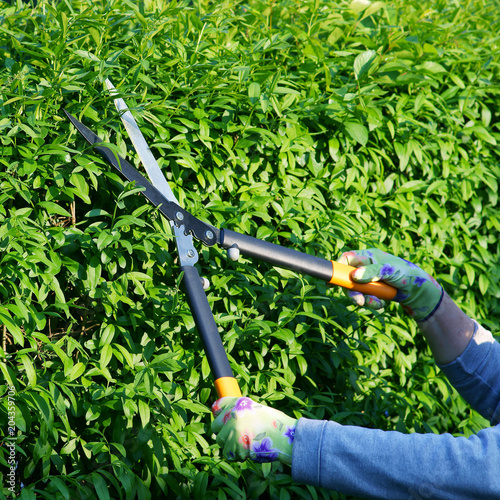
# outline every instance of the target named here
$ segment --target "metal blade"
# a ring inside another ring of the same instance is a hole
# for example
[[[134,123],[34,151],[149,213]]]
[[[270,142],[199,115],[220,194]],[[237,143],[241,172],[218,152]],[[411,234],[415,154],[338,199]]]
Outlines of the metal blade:
[[[162,172],[134,118],[123,99],[118,97],[114,99],[115,105],[120,114],[122,121],[142,163],[153,185],[169,200],[179,204]],[[185,235],[182,229],[171,223],[176,239],[181,265],[194,265],[198,260],[198,254],[194,246],[191,235]],[[119,93],[108,78],[105,82],[111,95],[116,95]]]
[[[114,99],[115,105],[120,114],[121,119],[139,157],[153,185],[169,200],[179,204],[150,149],[133,116],[123,99],[118,97]],[[105,82],[111,95],[116,95],[119,93],[108,78]]]
[[[134,181],[138,185],[144,188],[143,195],[156,206],[159,210],[172,224],[177,237],[184,241],[188,239],[192,242],[192,238],[191,234],[185,236],[184,231],[189,231],[196,238],[210,247],[220,241],[220,231],[212,226],[201,221],[172,201],[169,200],[143,176],[127,161],[107,147],[98,145],[103,142],[97,135],[68,112],[64,110],[66,115],[79,132],[94,148],[98,152],[102,155],[104,159],[114,167],[126,178],[130,181]],[[188,264],[182,265],[192,265],[197,253],[188,255],[190,248],[186,247],[186,256],[188,260]]]

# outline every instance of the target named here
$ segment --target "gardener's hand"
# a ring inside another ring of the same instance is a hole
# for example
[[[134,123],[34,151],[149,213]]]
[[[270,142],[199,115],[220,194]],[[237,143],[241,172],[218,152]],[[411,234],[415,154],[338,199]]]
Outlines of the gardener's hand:
[[[293,441],[297,419],[292,418],[279,411],[257,403],[246,397],[239,398],[231,397],[225,397],[216,401],[211,408],[215,419],[212,424],[212,430],[217,436],[216,441],[223,449],[223,455],[230,461],[243,461],[248,458],[259,463],[279,460],[285,464],[291,465]]]
[[[359,268],[351,273],[351,278],[358,283],[365,283],[382,280],[396,288],[398,292],[393,300],[400,303],[409,315],[418,321],[424,321],[436,310],[442,300],[443,290],[436,280],[416,265],[410,262],[377,249],[351,251],[343,254],[339,260],[342,263]],[[366,296],[356,291],[348,291],[347,294],[355,304],[362,305],[374,309],[379,309],[385,306],[385,302],[373,296]]]

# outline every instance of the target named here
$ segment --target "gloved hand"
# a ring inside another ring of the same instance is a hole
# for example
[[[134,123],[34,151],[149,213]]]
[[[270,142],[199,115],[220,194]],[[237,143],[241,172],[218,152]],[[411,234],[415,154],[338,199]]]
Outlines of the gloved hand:
[[[339,262],[359,268],[352,272],[351,277],[355,282],[364,283],[382,280],[396,288],[398,292],[393,300],[402,304],[406,312],[417,321],[428,319],[440,304],[444,291],[436,280],[416,265],[410,262],[377,249],[362,250],[346,252],[340,257]],[[374,309],[379,309],[385,306],[385,302],[373,296],[366,296],[356,291],[348,291],[347,294],[355,304]]]
[[[297,419],[292,418],[277,410],[257,403],[246,397],[237,398],[233,397],[225,397],[216,401],[211,408],[215,419],[212,424],[212,430],[217,436],[216,441],[223,449],[223,455],[230,461],[243,461],[248,458],[255,462],[261,463],[279,460],[285,464],[291,465],[292,455],[292,448]]]

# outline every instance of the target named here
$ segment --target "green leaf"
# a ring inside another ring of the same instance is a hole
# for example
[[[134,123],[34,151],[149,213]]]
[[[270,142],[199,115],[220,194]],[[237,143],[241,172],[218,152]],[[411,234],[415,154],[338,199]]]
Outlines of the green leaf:
[[[259,84],[255,82],[253,82],[249,85],[248,94],[250,99],[251,105],[256,104],[259,100],[261,93]]]
[[[115,335],[115,326],[112,324],[107,324],[104,328],[101,335],[99,340],[99,344],[100,346],[108,344],[111,344]]]
[[[364,12],[362,17],[361,20],[363,20],[370,16],[371,16],[386,6],[385,3],[380,1],[375,1],[377,2],[370,3],[368,7]]]
[[[104,370],[107,366],[112,358],[113,352],[111,345],[107,344],[105,344],[102,349],[99,363],[101,370]]]
[[[63,363],[64,371],[65,376],[68,376],[73,367],[73,362],[69,356],[57,345],[55,344],[51,344],[50,346],[54,351]]]
[[[479,289],[482,295],[486,295],[487,292],[490,285],[490,281],[486,274],[482,273],[483,274],[480,274],[478,283],[479,285]]]
[[[8,332],[12,334],[14,340],[18,345],[23,346],[24,344],[24,338],[23,334],[21,330],[13,320],[8,310],[0,306],[0,324],[4,324]]]
[[[301,355],[297,355],[295,359],[296,359],[299,366],[299,368],[301,375],[305,375],[307,371],[307,367],[308,368],[306,359],[302,356]]]
[[[202,500],[206,498],[206,494],[209,478],[208,474],[204,471],[201,471],[196,474],[194,481],[193,491],[193,495],[195,500]]]
[[[71,370],[68,375],[68,381],[72,381],[76,379],[82,375],[85,371],[87,367],[81,362],[79,362],[75,364]]]
[[[332,159],[333,159],[337,161],[339,157],[338,155],[339,147],[339,142],[336,138],[332,138],[330,139],[329,140],[329,153]]]
[[[91,476],[93,485],[97,494],[98,500],[109,500],[110,497],[106,482],[102,476],[97,472],[93,472]]]
[[[65,499],[70,499],[70,495],[69,491],[67,487],[62,480],[56,477],[51,477],[50,479],[50,483],[55,484],[57,488],[61,493]]]
[[[368,131],[366,127],[362,124],[358,122],[347,122],[344,124],[346,130],[350,137],[363,146],[367,145],[368,139]]]
[[[127,363],[128,367],[131,369],[135,368],[134,367],[134,362],[131,353],[123,346],[119,344],[113,344],[114,348],[118,353],[119,351]],[[115,357],[119,357],[116,352],[115,353]]]
[[[475,271],[473,267],[468,263],[467,262],[463,264],[468,280],[470,286],[472,286],[475,280]]]
[[[23,354],[23,355],[19,356],[21,362],[23,366],[27,376],[29,384],[31,387],[35,387],[37,383],[37,376],[35,368],[31,360],[28,356]]]
[[[414,192],[422,189],[426,187],[427,187],[427,183],[425,181],[417,180],[412,180],[414,181],[410,181],[406,182],[401,186],[397,189],[396,193],[405,193]]]
[[[433,61],[427,61],[421,65],[417,66],[419,70],[433,74],[445,73],[449,72],[440,64]]]
[[[473,132],[479,138],[489,144],[496,145],[497,143],[496,139],[483,127],[481,126],[473,126],[465,129],[468,133]]]
[[[9,386],[14,387],[14,382],[15,378],[12,373],[11,374],[7,366],[4,362],[0,360],[0,370]]]
[[[148,405],[145,401],[141,400],[140,399],[138,403],[139,413],[140,417],[142,426],[145,427],[149,424],[150,420],[150,410]]]
[[[354,71],[356,79],[359,80],[366,74],[367,74],[371,66],[377,55],[375,51],[371,50],[366,50],[368,51],[363,52],[356,57],[354,61]]]
[[[36,500],[36,495],[34,491],[33,490],[33,486],[27,486],[29,487],[24,487],[21,491],[21,495],[18,497],[22,500]]]
[[[89,187],[87,182],[81,174],[77,173],[73,173],[70,177],[70,181],[76,188],[74,192],[86,203],[91,204],[91,201],[89,195]]]
[[[57,204],[52,202],[44,201],[46,202],[40,202],[39,205],[47,210],[50,214],[54,214],[61,215],[68,217],[71,217],[71,215],[68,211],[61,207]]]
[[[100,209],[92,209],[85,214],[85,217],[93,217],[106,216],[110,216],[111,214],[104,210]]]
[[[76,54],[85,59],[87,59],[91,61],[98,62],[100,61],[100,59],[92,53],[88,51],[84,50],[75,50],[75,54]]]
[[[87,268],[88,282],[89,287],[93,290],[95,290],[99,284],[99,282],[101,277],[102,267],[100,262],[100,258],[97,256],[93,256],[90,261]]]
[[[100,252],[112,242],[114,241],[114,235],[106,231],[102,231],[99,235],[99,236],[97,240],[97,247]]]

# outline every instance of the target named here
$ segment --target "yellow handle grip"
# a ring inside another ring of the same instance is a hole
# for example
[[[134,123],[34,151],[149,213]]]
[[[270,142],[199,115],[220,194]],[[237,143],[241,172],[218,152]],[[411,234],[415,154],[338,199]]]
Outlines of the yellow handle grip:
[[[397,295],[397,289],[383,282],[372,282],[365,284],[360,284],[355,282],[350,278],[351,274],[356,268],[332,260],[333,270],[332,277],[330,281],[331,284],[339,285],[347,289],[357,291],[368,295],[372,295],[384,300],[391,300]]]
[[[242,397],[242,394],[237,382],[237,380],[233,377],[221,377],[215,380],[215,387],[219,398],[224,397]]]

